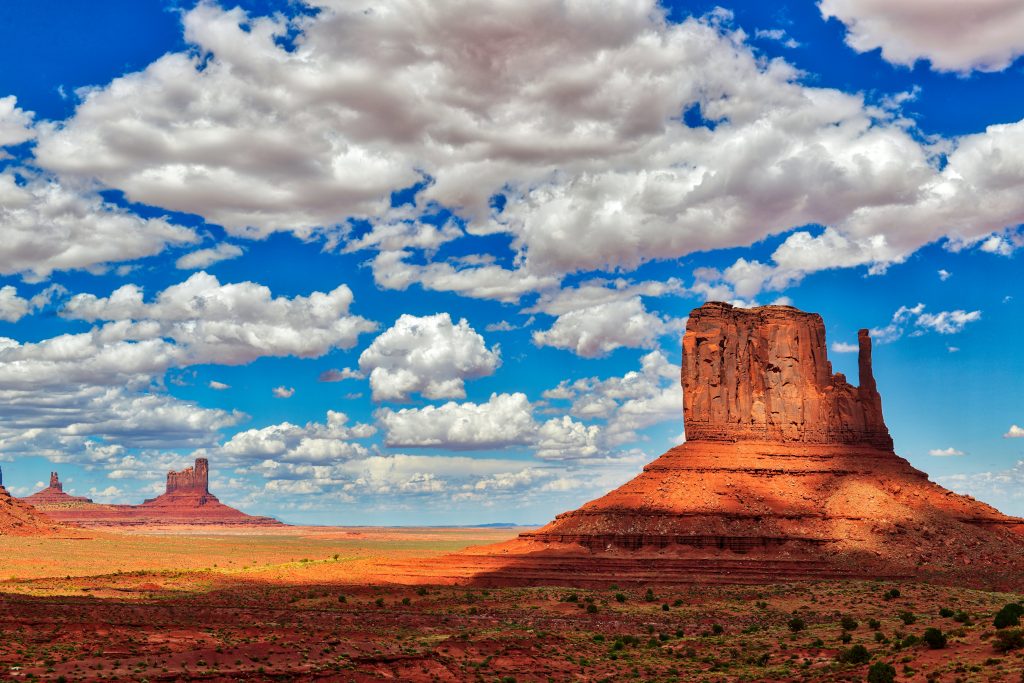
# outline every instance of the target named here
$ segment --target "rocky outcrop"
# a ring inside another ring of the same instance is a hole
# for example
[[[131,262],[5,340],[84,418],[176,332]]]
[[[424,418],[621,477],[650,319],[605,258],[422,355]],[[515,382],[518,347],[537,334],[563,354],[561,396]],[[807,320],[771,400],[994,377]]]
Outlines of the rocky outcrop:
[[[833,374],[826,350],[824,324],[820,316],[787,306],[771,306],[745,310],[721,303],[712,303],[692,311],[683,339],[682,378],[686,435],[689,441],[760,441],[778,443],[862,444],[892,449],[892,441],[882,418],[881,402],[871,369],[871,342],[867,330],[860,330],[860,387],[852,386],[841,372]]]
[[[209,467],[207,458],[197,458],[193,467],[189,467],[180,472],[169,471],[167,475],[166,493],[188,493],[200,495],[209,495],[208,480]]]
[[[23,499],[26,502],[39,509],[61,506],[78,506],[92,504],[92,500],[86,497],[69,495],[64,491],[57,472],[51,472],[49,483],[47,487]]]
[[[683,340],[683,409],[687,441],[648,464],[640,475],[610,493],[508,543],[469,550],[439,563],[410,569],[410,574],[486,584],[679,582],[768,581],[846,576],[879,577],[919,576],[935,580],[1024,588],[1024,520],[1007,516],[983,503],[941,488],[893,452],[873,372],[870,335],[863,329],[859,334],[859,388],[830,368],[822,317],[783,305],[740,310],[724,303],[709,303],[691,312]]]
[[[278,526],[283,524],[274,518],[249,515],[222,503],[209,490],[209,464],[206,458],[199,458],[193,466],[177,472],[171,471],[167,473],[165,493],[155,498],[146,500],[140,505],[106,505],[93,503],[87,499],[75,499],[60,491],[52,491],[55,482],[59,486],[55,473],[51,476],[51,487],[28,498],[35,498],[37,507],[55,519],[84,526],[153,526],[176,525]]]
[[[6,535],[15,536],[51,536],[61,531],[61,527],[53,522],[50,518],[36,510],[30,505],[12,497],[2,483],[2,470],[0,470],[0,536]]]

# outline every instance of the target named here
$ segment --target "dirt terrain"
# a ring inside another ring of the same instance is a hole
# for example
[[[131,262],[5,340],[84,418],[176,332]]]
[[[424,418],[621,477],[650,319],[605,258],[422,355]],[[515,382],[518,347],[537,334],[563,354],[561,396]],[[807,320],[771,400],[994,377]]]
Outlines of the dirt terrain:
[[[111,534],[97,531],[85,539],[0,537],[0,680],[133,681],[272,681],[660,681],[865,680],[871,662],[890,662],[899,681],[1022,681],[1024,650],[999,651],[993,614],[1024,596],[902,581],[814,581],[751,586],[737,585],[609,585],[590,588],[499,588],[399,584],[393,568],[473,545],[500,542],[522,529],[297,529],[262,531],[167,529],[160,533]],[[919,641],[927,628],[940,628],[948,642],[937,650]],[[867,649],[868,663],[839,661],[859,645]]]

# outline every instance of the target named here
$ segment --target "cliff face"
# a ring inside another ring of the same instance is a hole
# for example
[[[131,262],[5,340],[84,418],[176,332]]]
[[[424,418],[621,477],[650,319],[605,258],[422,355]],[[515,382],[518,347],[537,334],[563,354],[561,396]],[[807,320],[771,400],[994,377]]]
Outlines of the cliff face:
[[[197,458],[193,467],[189,467],[179,472],[171,471],[167,473],[166,493],[188,493],[200,495],[209,495],[208,480],[209,466],[207,458]]]
[[[852,386],[841,372],[833,374],[827,353],[822,317],[784,305],[742,310],[723,303],[710,303],[691,312],[683,339],[682,379],[686,436],[688,441],[747,441],[866,445],[892,449],[892,441],[882,416],[881,402],[871,368],[871,342],[867,330],[860,330],[859,387]]]

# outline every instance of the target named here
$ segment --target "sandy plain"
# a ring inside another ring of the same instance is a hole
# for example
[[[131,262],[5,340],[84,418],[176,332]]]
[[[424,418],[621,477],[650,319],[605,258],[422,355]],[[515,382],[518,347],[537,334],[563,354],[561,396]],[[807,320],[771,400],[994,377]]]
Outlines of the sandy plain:
[[[395,583],[393,568],[516,536],[518,529],[285,528],[248,530],[155,528],[124,533],[86,530],[46,539],[0,537],[0,680],[105,681],[479,681],[503,683],[537,681],[865,681],[872,662],[890,662],[899,681],[1024,681],[1024,649],[1003,650],[992,622],[995,611],[1024,595],[900,581],[828,581],[751,585],[610,586],[597,588],[444,586]],[[935,650],[920,640],[927,628],[939,628],[948,642]]]

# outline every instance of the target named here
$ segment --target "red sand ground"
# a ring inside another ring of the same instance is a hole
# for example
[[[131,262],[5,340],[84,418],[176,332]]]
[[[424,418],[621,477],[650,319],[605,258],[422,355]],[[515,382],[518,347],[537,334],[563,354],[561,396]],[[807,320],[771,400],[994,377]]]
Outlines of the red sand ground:
[[[589,589],[398,585],[386,581],[389,565],[412,562],[474,543],[492,543],[519,530],[367,529],[288,529],[272,532],[211,534],[209,528],[188,535],[96,532],[89,540],[0,538],[0,557],[18,559],[19,574],[0,583],[0,680],[137,681],[274,681],[673,681],[865,681],[867,665],[840,663],[836,657],[855,644],[865,645],[873,660],[894,663],[899,681],[1022,681],[1023,651],[997,652],[992,616],[1001,606],[1024,596],[910,582],[878,581],[821,581],[752,586],[652,586],[652,600],[646,599],[646,586],[602,586]],[[916,641],[928,626],[940,628],[948,637],[948,647],[934,651]],[[70,577],[38,569],[45,559],[63,554]],[[807,626],[793,633],[787,624],[797,615]],[[199,554],[210,564],[185,564]],[[858,623],[844,630],[843,616]],[[900,597],[884,597],[895,587]]]

